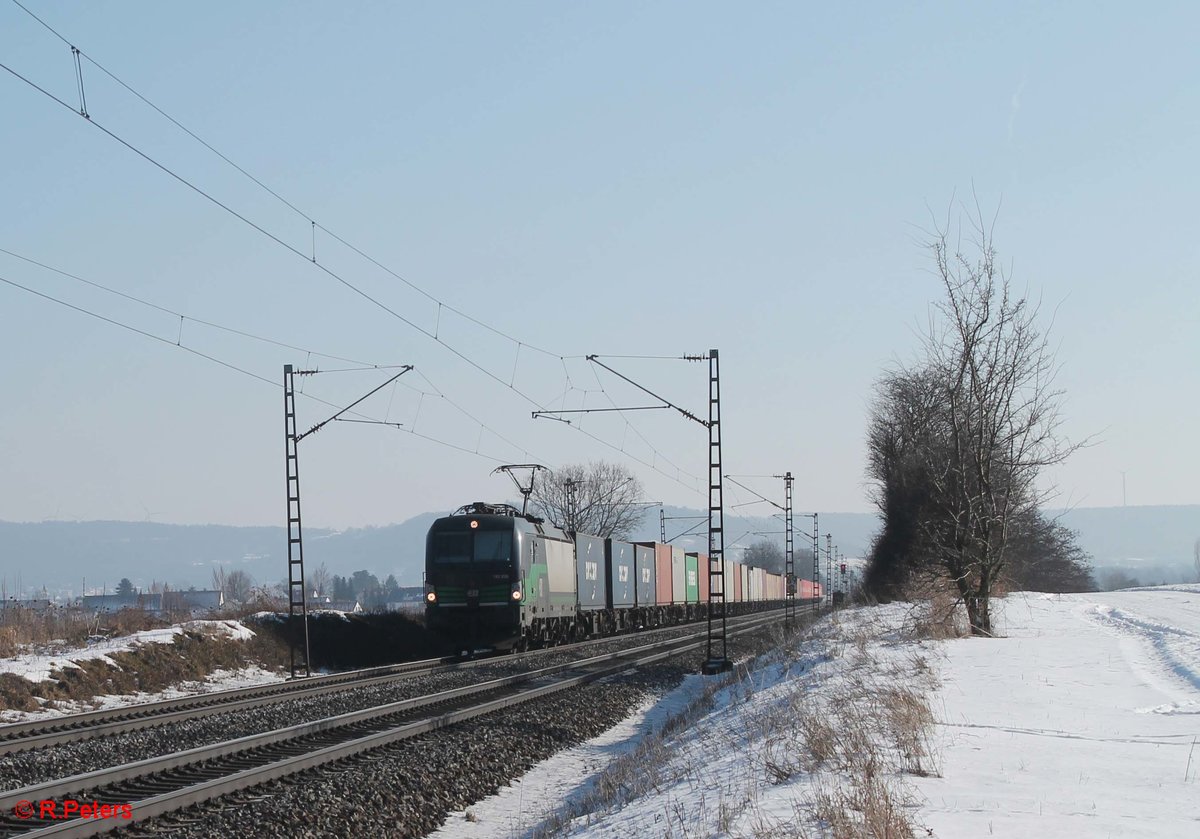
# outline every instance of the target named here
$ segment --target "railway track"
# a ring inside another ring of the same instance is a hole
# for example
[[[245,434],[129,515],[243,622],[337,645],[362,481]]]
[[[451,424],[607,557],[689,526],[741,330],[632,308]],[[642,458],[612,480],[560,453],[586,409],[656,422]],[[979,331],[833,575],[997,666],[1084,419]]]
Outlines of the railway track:
[[[526,652],[517,655],[464,660],[454,657],[430,659],[312,677],[304,679],[229,690],[77,714],[55,718],[0,726],[0,756],[28,750],[47,747],[243,710],[299,699],[316,697],[349,689],[365,688],[430,674],[475,668],[502,661],[530,661],[547,654],[582,649],[634,637],[644,638],[663,633],[686,631],[688,624],[646,631],[635,636],[616,636]],[[731,627],[755,616],[751,615],[729,620]]]
[[[671,639],[414,698],[133,763],[0,793],[0,836],[59,837],[92,836],[242,790],[408,738],[674,656],[705,644],[704,632]],[[31,802],[55,802],[57,813],[63,813],[68,801],[129,807],[130,818],[77,818],[48,821],[21,809]],[[759,629],[782,618],[780,611],[749,616],[728,629],[731,636]]]

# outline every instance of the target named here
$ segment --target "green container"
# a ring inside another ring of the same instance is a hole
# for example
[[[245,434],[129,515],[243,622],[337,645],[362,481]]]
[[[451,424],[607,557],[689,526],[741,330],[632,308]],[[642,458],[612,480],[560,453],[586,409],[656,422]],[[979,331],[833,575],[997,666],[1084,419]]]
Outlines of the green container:
[[[697,555],[690,554],[685,557],[685,598],[687,603],[699,603],[699,588],[698,565]]]

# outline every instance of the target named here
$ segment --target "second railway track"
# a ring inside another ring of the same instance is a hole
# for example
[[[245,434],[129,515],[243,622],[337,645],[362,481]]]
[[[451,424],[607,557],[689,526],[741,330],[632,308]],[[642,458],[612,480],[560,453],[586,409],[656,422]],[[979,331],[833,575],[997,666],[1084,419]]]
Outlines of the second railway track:
[[[66,796],[103,804],[131,804],[132,820],[140,821],[433,730],[601,678],[634,667],[676,655],[704,644],[704,639],[695,636],[672,639],[451,690],[293,726],[261,734],[18,789],[0,795],[0,828],[5,836],[89,836],[122,826],[130,821],[78,819],[51,823],[24,820],[11,815],[20,802],[63,800]],[[753,631],[778,619],[778,613],[749,618],[730,630],[730,634]]]
[[[215,692],[0,726],[0,756],[149,728],[295,700],[316,697],[351,689],[368,688],[428,674],[467,670],[503,662],[530,661],[551,653],[585,649],[598,644],[620,643],[661,634],[686,632],[698,624],[684,624],[633,635],[616,636],[527,652],[520,655],[466,660],[451,657],[416,661],[310,677],[303,679]],[[730,620],[731,627],[738,625],[738,620]]]

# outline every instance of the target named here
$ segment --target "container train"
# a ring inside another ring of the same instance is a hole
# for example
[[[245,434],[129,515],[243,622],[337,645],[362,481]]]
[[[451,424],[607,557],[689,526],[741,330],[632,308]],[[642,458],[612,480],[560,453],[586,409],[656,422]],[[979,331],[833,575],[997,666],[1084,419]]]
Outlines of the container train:
[[[507,505],[475,502],[433,522],[427,535],[425,579],[426,626],[454,640],[461,649],[470,651],[520,649],[688,621],[705,617],[709,598],[708,556],[667,544],[629,542],[564,531]],[[785,600],[785,577],[725,559],[723,567],[728,615],[777,607]],[[799,578],[795,593],[798,602],[821,598],[821,585]]]

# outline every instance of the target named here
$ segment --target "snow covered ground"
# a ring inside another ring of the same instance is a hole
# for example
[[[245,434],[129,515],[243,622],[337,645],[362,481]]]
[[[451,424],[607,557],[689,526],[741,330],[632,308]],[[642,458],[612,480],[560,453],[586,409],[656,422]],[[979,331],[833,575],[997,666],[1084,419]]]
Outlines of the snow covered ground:
[[[944,644],[943,685],[935,703],[943,756],[941,778],[918,779],[915,785],[926,801],[919,819],[938,835],[1180,837],[1200,837],[1200,713],[1200,589],[1199,585],[1086,595],[1012,595],[1006,600],[1000,632],[1007,637],[983,643],[967,640]]]
[[[886,805],[873,807],[870,818],[885,819],[894,806],[920,837],[1200,837],[1200,584],[1097,594],[1067,595],[1013,594],[994,606],[1000,639],[922,640],[911,632],[913,612],[900,605],[850,611],[825,622],[806,643],[715,690],[698,676],[601,737],[540,764],[518,783],[448,819],[437,839],[532,836],[540,828],[577,837],[708,836],[831,836],[827,818],[850,801],[878,801],[879,789],[857,777],[851,761],[811,753],[822,714],[838,724],[823,735],[853,745],[852,734],[871,733]],[[900,704],[920,716],[906,687],[927,695],[932,721],[914,742],[906,738],[904,722],[857,728],[851,708],[867,689],[897,698],[879,704],[872,713],[885,722]],[[692,706],[691,725],[656,737],[666,720]]]
[[[174,639],[186,631],[223,635],[234,640],[247,640],[255,635],[253,631],[237,620],[196,620],[160,629],[147,630],[113,638],[98,640],[82,648],[29,651],[11,658],[0,659],[0,673],[13,673],[34,682],[50,679],[52,670],[73,667],[80,661],[99,659],[115,666],[116,662],[109,657],[116,653],[132,650],[141,645],[153,643],[173,643]],[[281,675],[254,667],[235,671],[217,671],[201,682],[188,682],[160,692],[126,695],[98,696],[90,702],[76,702],[57,700],[54,708],[29,712],[6,710],[0,711],[0,724],[59,716],[76,712],[176,698],[188,695],[255,685],[282,680]]]

